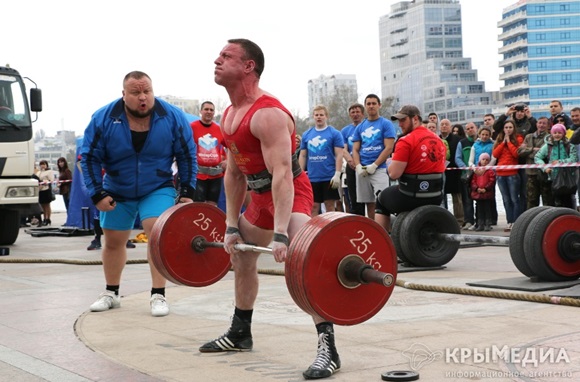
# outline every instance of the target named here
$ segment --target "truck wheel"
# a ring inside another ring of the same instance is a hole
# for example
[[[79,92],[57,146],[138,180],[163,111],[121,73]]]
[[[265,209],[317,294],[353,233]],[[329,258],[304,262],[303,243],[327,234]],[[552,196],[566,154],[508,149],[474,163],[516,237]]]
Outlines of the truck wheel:
[[[19,233],[20,223],[20,215],[18,211],[8,210],[4,210],[0,209],[0,245],[9,245],[13,244],[16,240]]]

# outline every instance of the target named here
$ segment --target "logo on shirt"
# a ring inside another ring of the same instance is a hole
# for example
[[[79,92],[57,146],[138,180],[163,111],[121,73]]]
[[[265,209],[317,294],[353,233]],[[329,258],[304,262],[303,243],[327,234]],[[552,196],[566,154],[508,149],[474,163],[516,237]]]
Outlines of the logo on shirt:
[[[321,139],[320,135],[308,141],[308,148],[313,152],[319,152],[324,149],[326,145],[327,139]]]
[[[209,133],[206,134],[198,139],[198,145],[207,150],[211,150],[217,146],[218,144],[218,140]]]
[[[361,133],[361,136],[362,138],[373,139],[379,135],[380,131],[380,129],[376,129],[372,126],[369,126],[369,127],[365,129],[365,131]]]

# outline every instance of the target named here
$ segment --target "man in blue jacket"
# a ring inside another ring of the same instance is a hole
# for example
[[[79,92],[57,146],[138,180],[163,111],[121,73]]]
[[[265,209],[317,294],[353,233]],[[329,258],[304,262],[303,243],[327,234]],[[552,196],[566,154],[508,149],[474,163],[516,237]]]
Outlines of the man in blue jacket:
[[[102,257],[107,288],[90,307],[90,311],[97,312],[120,307],[119,287],[122,273],[127,257],[125,247],[138,213],[145,233],[149,236],[156,220],[164,211],[174,205],[177,197],[179,202],[192,202],[195,190],[197,169],[196,150],[189,123],[181,110],[154,96],[151,78],[143,72],[134,71],[126,75],[123,82],[122,98],[116,100],[95,112],[85,132],[81,151],[83,176],[88,192],[100,214],[100,222],[104,233],[105,241]],[[153,265],[148,247],[148,255],[152,281],[150,305],[152,316],[165,316],[170,312],[165,296],[165,279]],[[172,168],[173,160],[177,163],[181,186],[178,195],[174,186]]]

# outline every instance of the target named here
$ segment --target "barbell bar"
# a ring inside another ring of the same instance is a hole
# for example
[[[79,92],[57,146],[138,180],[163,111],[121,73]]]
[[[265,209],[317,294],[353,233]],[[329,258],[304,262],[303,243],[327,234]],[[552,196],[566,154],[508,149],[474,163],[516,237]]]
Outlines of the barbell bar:
[[[377,271],[370,265],[365,263],[363,259],[359,256],[353,255],[347,255],[339,264],[337,271],[337,276],[339,281],[343,286],[351,288],[357,287],[362,284],[375,283],[380,284],[386,287],[392,286],[395,280],[391,274]],[[193,250],[199,253],[203,253],[206,248],[225,248],[225,243],[221,242],[212,242],[208,241],[202,236],[195,236],[192,241],[192,246]],[[267,254],[273,254],[272,248],[246,244],[238,243],[233,246],[236,250],[245,252],[249,251]]]
[[[496,236],[461,234],[448,234],[442,233],[437,236],[445,240],[453,242],[466,242],[488,244],[505,245],[509,245],[509,237],[501,236]]]
[[[377,223],[365,217],[336,212],[331,212],[313,217],[298,231],[290,244],[284,266],[286,283],[291,296],[298,306],[307,313],[320,316],[339,325],[353,325],[367,320],[376,314],[387,302],[394,288],[397,274],[397,261],[395,249],[385,230]],[[197,287],[210,285],[220,280],[231,269],[230,256],[224,251],[223,236],[226,229],[224,212],[216,207],[205,203],[189,203],[177,205],[169,209],[158,218],[153,228],[149,239],[152,262],[162,275],[173,283]],[[261,253],[272,253],[271,248],[244,244],[236,244],[236,249],[253,251]]]
[[[438,237],[442,238],[445,240],[453,242],[467,242],[487,244],[502,245],[509,246],[510,241],[510,237],[502,236],[473,235],[465,234],[438,234]],[[571,232],[566,236],[570,239],[566,239],[567,245],[570,249],[580,250],[580,236],[579,236],[572,232]],[[578,252],[579,257],[580,256],[580,252]]]

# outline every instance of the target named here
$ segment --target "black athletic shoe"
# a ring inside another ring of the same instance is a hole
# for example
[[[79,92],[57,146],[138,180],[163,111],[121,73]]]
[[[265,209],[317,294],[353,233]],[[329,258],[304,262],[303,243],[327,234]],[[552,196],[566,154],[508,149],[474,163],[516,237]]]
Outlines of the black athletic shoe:
[[[302,374],[305,379],[317,379],[330,377],[331,375],[340,370],[341,364],[334,342],[334,334],[331,326],[326,326],[323,331],[319,333],[317,357],[309,368]]]
[[[133,249],[131,248],[136,248],[136,245],[129,240],[128,242],[127,240],[126,247],[126,248]]]
[[[232,321],[232,325],[225,334],[216,339],[205,344],[199,348],[199,351],[203,353],[212,352],[237,351],[248,351],[252,350],[253,344],[251,333],[251,324],[247,322],[244,322],[234,315]]]
[[[100,240],[94,239],[96,240],[91,241],[90,245],[87,248],[88,251],[92,250],[101,249],[101,244]]]

